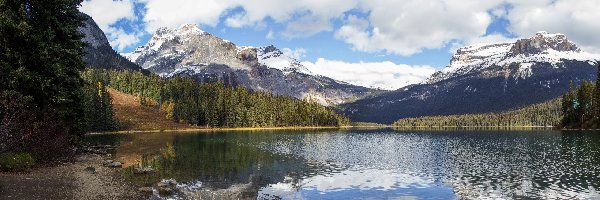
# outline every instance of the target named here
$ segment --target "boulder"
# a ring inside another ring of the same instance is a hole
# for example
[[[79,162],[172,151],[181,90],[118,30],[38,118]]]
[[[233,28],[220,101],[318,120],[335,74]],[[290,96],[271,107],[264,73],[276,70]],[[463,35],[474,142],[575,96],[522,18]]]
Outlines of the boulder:
[[[177,182],[173,179],[167,179],[169,180],[164,180],[158,183],[157,184],[159,195],[164,196],[172,195],[175,191],[178,191],[177,184]]]
[[[120,162],[116,161],[113,161],[109,162],[105,162],[104,166],[114,168],[121,168],[123,164]]]

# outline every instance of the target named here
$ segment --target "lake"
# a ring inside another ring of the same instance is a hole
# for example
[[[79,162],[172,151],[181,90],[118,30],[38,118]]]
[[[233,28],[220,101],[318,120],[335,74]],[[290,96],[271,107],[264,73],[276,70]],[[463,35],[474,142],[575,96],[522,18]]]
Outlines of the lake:
[[[600,134],[596,132],[563,132],[544,129],[534,130],[404,130],[382,129],[378,130],[242,131],[183,133],[114,134],[87,136],[89,142],[118,145],[113,154],[115,159],[124,161],[126,166],[125,177],[136,184],[149,186],[165,179],[175,179],[182,190],[172,198],[186,199],[202,198],[279,199],[426,199],[541,198],[562,199],[566,198],[595,199],[600,198]],[[134,166],[151,166],[157,171],[152,174],[141,175],[132,173]]]

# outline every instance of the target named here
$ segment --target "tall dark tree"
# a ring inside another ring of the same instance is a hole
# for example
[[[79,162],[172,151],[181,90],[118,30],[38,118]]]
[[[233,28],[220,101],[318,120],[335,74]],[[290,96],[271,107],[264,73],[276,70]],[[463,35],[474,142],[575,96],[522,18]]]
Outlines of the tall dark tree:
[[[83,120],[82,95],[82,80],[79,73],[85,67],[81,57],[83,53],[83,44],[80,39],[82,37],[77,30],[82,20],[78,10],[81,0],[0,0],[0,94],[3,102],[17,101],[22,98],[27,99],[27,104],[23,107],[36,110],[33,123],[27,126],[42,127],[50,121],[43,120],[53,115],[57,119],[53,127],[61,128],[59,132],[64,132],[71,136],[77,136],[83,133],[85,125]],[[14,115],[8,105],[5,103],[0,106],[0,116],[4,122],[7,116]],[[1,123],[0,132],[7,129],[7,123]],[[36,134],[43,134],[44,130],[37,130]]]
[[[600,123],[600,64],[598,65],[597,80],[595,86],[594,97],[595,99],[593,107],[594,107],[594,117],[599,125]]]
[[[568,123],[572,123],[574,119],[574,109],[575,94],[572,81],[570,83],[569,91],[562,96],[561,103],[562,101],[561,109],[561,113],[562,117],[561,122],[562,125],[567,125]]]

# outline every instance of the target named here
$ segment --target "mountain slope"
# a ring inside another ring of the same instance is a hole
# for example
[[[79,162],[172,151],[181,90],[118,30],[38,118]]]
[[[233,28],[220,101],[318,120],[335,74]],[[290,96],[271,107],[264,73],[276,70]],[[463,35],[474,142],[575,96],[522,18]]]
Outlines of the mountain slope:
[[[108,41],[103,31],[102,31],[91,17],[82,13],[81,14],[84,19],[84,25],[78,28],[79,32],[83,34],[82,41],[87,44],[84,49],[85,55],[84,53],[83,59],[87,66],[92,68],[107,69],[119,69],[142,70],[139,66],[126,59],[113,50]]]
[[[576,84],[584,80],[596,80],[595,68],[598,63],[598,56],[583,52],[562,34],[550,34],[541,32],[530,38],[519,40],[513,43],[475,45],[459,49],[452,59],[450,65],[431,76],[428,80],[421,84],[413,85],[394,91],[376,95],[347,104],[341,106],[341,110],[349,116],[353,121],[367,121],[383,123],[390,123],[401,118],[435,115],[447,115],[504,111],[546,101],[558,97],[568,90],[569,81],[573,80]]]
[[[278,49],[272,46],[258,48],[254,47],[238,47],[233,43],[222,39],[201,30],[194,24],[187,24],[177,29],[159,28],[146,45],[139,47],[133,52],[127,55],[128,59],[148,70],[164,77],[181,76],[191,76],[201,82],[211,82],[219,80],[231,85],[241,85],[255,91],[265,91],[280,95],[292,96],[301,99],[310,99],[325,105],[335,105],[353,100],[372,92],[374,90],[363,87],[356,86],[334,80],[326,77],[314,75],[296,60],[285,55]]]
[[[119,130],[165,130],[186,129],[195,128],[195,127],[182,123],[177,123],[172,120],[170,120],[165,117],[167,114],[155,107],[150,107],[141,105],[137,97],[132,95],[121,92],[110,87],[108,90],[112,99],[114,113],[120,124]]]

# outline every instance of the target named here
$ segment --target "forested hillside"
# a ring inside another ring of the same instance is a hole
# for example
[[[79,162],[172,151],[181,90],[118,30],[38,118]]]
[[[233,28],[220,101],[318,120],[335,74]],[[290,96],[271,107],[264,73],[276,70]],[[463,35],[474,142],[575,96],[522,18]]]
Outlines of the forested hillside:
[[[84,73],[91,77],[98,77],[103,84],[128,94],[138,96],[141,104],[145,106],[150,106],[159,108],[166,112],[166,118],[179,122],[208,127],[271,127],[294,126],[341,126],[350,124],[349,119],[336,113],[333,109],[322,106],[314,101],[297,99],[260,92],[253,92],[241,87],[234,87],[226,86],[222,83],[199,84],[194,79],[186,77],[177,77],[165,79],[155,75],[145,75],[139,72],[103,70],[89,70]]]
[[[560,125],[561,128],[581,128],[585,129],[598,128],[600,124],[600,77],[595,84],[591,81],[583,81],[580,86],[574,87],[572,83],[570,85],[570,90],[562,96],[561,109],[562,119]],[[598,74],[600,74],[600,64],[598,67]]]
[[[471,114],[442,116],[431,116],[412,118],[406,118],[396,121],[392,126],[405,127],[501,127],[544,126],[555,126],[559,124],[561,116],[560,105],[560,97],[546,102],[532,105],[516,110],[499,113]]]

